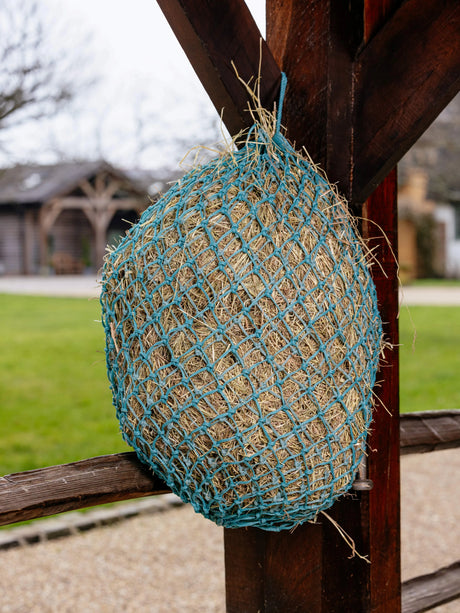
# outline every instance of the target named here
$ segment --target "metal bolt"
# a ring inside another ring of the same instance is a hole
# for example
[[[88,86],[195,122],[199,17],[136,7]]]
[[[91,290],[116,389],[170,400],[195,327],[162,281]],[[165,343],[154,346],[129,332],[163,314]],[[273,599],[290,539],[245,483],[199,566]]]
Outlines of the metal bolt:
[[[352,485],[352,489],[356,491],[369,491],[373,489],[373,481],[369,479],[356,479]]]
[[[373,489],[373,481],[367,478],[367,470],[366,457],[367,456],[363,455],[358,468],[358,478],[353,482],[352,489],[356,491],[369,491]]]

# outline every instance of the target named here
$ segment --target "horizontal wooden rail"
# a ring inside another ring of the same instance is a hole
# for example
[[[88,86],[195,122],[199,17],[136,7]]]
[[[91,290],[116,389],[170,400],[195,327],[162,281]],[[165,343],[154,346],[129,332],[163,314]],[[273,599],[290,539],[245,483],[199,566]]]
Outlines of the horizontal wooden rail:
[[[460,561],[458,561],[447,567],[442,568],[431,574],[420,576],[405,582],[402,585],[402,613],[421,613],[428,611],[437,606],[447,603],[460,597]]]
[[[22,521],[111,502],[166,493],[170,491],[166,485],[139,462],[134,452],[96,457],[73,463],[39,469],[0,477],[0,525]],[[401,445],[401,453],[405,454],[449,448],[460,446],[460,410],[405,414],[400,417]]]
[[[106,503],[159,494],[167,493],[171,491],[165,484],[140,463],[134,452],[116,454],[96,457],[77,462],[13,474],[0,478],[0,525],[42,517],[67,511],[80,509]]]
[[[438,450],[460,447],[460,410],[450,410],[448,411],[431,411],[403,414],[400,418],[400,450],[402,455],[413,453],[420,453]]]

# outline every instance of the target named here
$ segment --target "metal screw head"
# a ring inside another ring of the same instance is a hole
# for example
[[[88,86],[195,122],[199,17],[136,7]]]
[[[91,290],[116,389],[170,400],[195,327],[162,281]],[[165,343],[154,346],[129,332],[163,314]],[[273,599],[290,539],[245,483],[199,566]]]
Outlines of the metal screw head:
[[[352,485],[352,489],[358,491],[369,491],[373,489],[373,481],[369,479],[356,479]]]

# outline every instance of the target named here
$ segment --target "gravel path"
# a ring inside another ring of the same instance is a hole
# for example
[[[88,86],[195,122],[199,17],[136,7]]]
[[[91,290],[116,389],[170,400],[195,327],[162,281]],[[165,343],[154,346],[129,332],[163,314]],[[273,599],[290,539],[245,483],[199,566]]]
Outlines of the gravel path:
[[[0,613],[200,613],[224,613],[224,572],[222,530],[184,506],[154,515],[139,517],[119,524],[40,544],[0,552]],[[402,550],[403,580],[426,573],[453,562],[459,557],[460,531],[460,509],[453,491],[453,483],[460,470],[460,455],[455,449],[431,454],[402,457]],[[438,613],[458,613],[460,606],[458,601],[433,609]]]
[[[95,276],[87,275],[62,275],[57,276],[10,276],[0,277],[0,293],[26,295],[60,296],[93,298],[98,296],[100,291],[100,285]]]
[[[0,293],[35,295],[48,295],[82,297],[94,298],[98,296],[100,291],[100,285],[95,276],[86,275],[63,276],[12,276],[0,277]],[[460,305],[460,286],[433,287],[415,286],[406,286],[400,289],[401,305],[455,306]]]

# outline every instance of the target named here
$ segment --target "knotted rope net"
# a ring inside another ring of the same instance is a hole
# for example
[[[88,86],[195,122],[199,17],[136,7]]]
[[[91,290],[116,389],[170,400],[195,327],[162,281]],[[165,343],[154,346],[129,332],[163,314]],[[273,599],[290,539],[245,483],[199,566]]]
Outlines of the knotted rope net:
[[[144,212],[117,247],[108,252],[104,264],[101,296],[108,374],[123,437],[180,498],[217,524],[229,527],[255,526],[268,530],[286,529],[314,518],[350,489],[366,446],[366,437],[372,415],[372,394],[382,343],[382,329],[366,251],[344,201],[306,155],[295,151],[280,131],[281,99],[277,115],[261,109],[239,150],[229,149],[213,160],[190,171]]]

